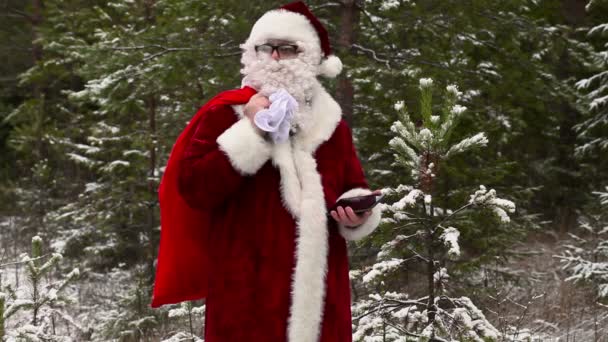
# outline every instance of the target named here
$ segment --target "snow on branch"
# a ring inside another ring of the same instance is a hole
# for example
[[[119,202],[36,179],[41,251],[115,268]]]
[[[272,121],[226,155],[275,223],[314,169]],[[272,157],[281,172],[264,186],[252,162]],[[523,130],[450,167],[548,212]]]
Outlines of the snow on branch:
[[[476,147],[482,147],[487,146],[488,140],[484,133],[481,132],[473,136],[465,139],[454,145],[450,148],[446,154],[446,158],[456,154],[461,153]]]
[[[485,186],[481,185],[479,190],[478,190],[472,195],[470,197],[469,203],[481,206],[490,208],[499,218],[501,222],[506,223],[510,222],[510,218],[507,213],[507,212],[511,213],[515,212],[516,207],[513,202],[505,199],[498,198],[494,189],[487,190]]]

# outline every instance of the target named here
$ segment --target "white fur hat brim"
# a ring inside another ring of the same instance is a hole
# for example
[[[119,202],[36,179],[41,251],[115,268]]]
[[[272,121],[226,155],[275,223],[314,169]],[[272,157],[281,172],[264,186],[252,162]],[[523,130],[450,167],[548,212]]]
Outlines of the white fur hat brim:
[[[295,41],[301,41],[311,45],[318,46],[320,51],[320,41],[317,33],[306,17],[301,14],[281,9],[266,12],[262,17],[260,17],[256,22],[252,28],[248,41],[254,44],[258,44],[270,39],[281,39]]]

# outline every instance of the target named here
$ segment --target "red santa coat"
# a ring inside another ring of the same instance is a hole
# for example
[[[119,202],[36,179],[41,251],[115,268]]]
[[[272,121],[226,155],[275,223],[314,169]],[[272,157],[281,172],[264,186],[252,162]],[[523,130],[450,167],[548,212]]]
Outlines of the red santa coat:
[[[205,108],[179,160],[178,184],[179,194],[192,209],[204,213],[202,233],[206,235],[206,254],[202,265],[206,274],[196,281],[206,282],[206,293],[186,295],[187,300],[206,295],[205,341],[210,342],[253,341],[282,342],[343,342],[352,340],[348,257],[345,239],[357,240],[372,232],[379,223],[380,213],[378,208],[363,225],[354,229],[339,226],[328,214],[328,209],[340,198],[370,193],[347,123],[342,119],[340,107],[319,84],[315,88],[311,108],[314,123],[309,129],[301,132],[285,143],[273,144],[257,134],[249,119],[242,115],[242,106],[253,93],[249,87],[239,91],[243,98],[231,104],[225,101]],[[186,286],[192,293],[197,291],[194,285]]]

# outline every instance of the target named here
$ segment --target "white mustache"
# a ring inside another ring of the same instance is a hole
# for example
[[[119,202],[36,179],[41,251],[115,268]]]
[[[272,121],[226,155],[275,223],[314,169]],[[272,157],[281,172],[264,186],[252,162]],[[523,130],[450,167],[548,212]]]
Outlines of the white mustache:
[[[285,69],[285,65],[278,63],[272,63],[268,65],[270,66],[269,67],[270,71],[276,71],[274,72],[283,71],[281,70]]]

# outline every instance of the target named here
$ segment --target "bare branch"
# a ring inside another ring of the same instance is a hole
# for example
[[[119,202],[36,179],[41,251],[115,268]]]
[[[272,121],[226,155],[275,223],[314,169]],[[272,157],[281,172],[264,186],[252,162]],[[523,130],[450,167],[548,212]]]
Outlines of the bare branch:
[[[340,7],[343,5],[339,2],[335,2],[331,1],[333,2],[327,2],[323,4],[315,6],[310,6],[311,11],[314,12],[315,12],[320,9],[330,7]]]
[[[405,248],[414,254],[414,255],[425,262],[429,263],[429,259],[421,255],[416,251],[413,249],[409,247],[407,247]]]
[[[401,300],[389,299],[384,298],[377,302],[377,306],[372,310],[366,312],[359,316],[353,318],[353,320],[358,320],[364,317],[381,310],[386,309],[397,308],[408,305],[415,305],[422,306],[426,305],[425,303],[417,300],[399,301]],[[427,297],[423,297],[422,300]],[[393,304],[386,304],[391,303]]]
[[[199,48],[173,47],[166,47],[161,45],[155,44],[150,45],[130,46],[104,46],[101,48],[106,48],[112,50],[138,50],[154,48],[163,50],[164,51],[183,51],[202,50]]]
[[[385,59],[380,59],[375,51],[371,49],[369,49],[357,44],[353,44],[352,43],[351,48],[365,52],[370,53],[374,60],[381,63],[385,64],[388,69],[392,69],[391,68],[389,60]]]
[[[466,210],[475,204],[473,203],[469,203],[459,208],[447,216],[443,218],[440,222],[436,224],[435,228],[440,226],[445,222],[451,219],[456,215]]]
[[[12,8],[7,8],[8,11],[18,16],[26,19],[31,22],[33,21],[33,17],[28,14],[28,13]]]
[[[128,46],[111,46],[101,47],[105,49],[120,51],[130,51],[137,50],[154,49],[158,49],[162,50],[145,57],[141,62],[146,62],[154,59],[164,55],[168,53],[184,51],[205,51],[204,48],[176,47],[168,47],[157,44],[150,45]],[[218,54],[210,54],[209,57],[216,58],[222,58],[236,56],[240,55],[242,51],[237,51]],[[221,44],[220,46],[222,46],[232,43],[229,41]]]
[[[364,8],[360,7],[361,11],[367,19],[374,30],[376,34],[380,39],[384,41],[385,45],[389,47],[394,53],[396,52],[393,47],[393,42],[389,41],[388,40],[384,34],[382,34],[382,33],[374,21],[368,11],[367,12]]]
[[[16,77],[0,77],[0,82],[14,82],[18,81],[18,78]]]
[[[242,52],[241,51],[237,51],[235,52],[220,54],[216,54],[211,57],[218,58],[229,57],[241,55]]]
[[[51,254],[46,254],[39,257],[29,259],[25,261],[18,261],[2,264],[0,264],[0,268],[2,268],[8,266],[22,264],[28,263],[28,262],[37,260],[42,259],[50,255]]]

